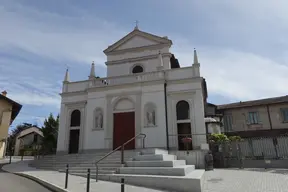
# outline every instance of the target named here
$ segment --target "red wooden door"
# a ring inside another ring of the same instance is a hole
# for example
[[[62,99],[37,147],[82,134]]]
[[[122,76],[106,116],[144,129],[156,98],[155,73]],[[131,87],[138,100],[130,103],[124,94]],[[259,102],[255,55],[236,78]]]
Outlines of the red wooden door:
[[[114,113],[114,122],[113,141],[113,150],[127,141],[135,136],[135,113],[133,112],[124,112],[122,113]],[[135,149],[135,141],[131,141],[130,143],[125,146],[125,149]]]

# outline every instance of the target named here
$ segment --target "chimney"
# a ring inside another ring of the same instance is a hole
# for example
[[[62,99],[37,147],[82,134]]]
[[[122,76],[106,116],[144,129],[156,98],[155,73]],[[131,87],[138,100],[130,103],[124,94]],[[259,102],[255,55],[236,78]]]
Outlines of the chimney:
[[[6,97],[7,93],[7,91],[5,89],[1,94]]]

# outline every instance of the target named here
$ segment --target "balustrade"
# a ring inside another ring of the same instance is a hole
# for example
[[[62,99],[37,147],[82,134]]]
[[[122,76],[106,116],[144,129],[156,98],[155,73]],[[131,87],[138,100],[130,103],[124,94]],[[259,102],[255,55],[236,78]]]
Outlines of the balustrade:
[[[131,83],[141,82],[159,80],[164,78],[163,72],[156,71],[158,72],[145,73],[141,74],[136,74],[127,76],[115,77],[111,77],[95,79],[94,82],[94,86],[97,87],[116,85],[126,84]]]

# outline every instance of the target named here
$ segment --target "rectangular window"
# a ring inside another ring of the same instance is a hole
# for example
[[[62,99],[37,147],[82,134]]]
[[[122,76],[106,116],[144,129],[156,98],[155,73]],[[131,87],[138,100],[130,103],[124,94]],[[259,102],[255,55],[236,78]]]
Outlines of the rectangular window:
[[[230,115],[224,115],[224,120],[223,118],[224,122],[224,131],[227,132],[234,130],[232,128],[233,123],[232,119],[232,115],[228,114]]]
[[[33,142],[36,143],[37,143],[38,139],[38,138],[37,134],[34,134]]]
[[[249,119],[249,124],[259,124],[259,116],[258,112],[249,112],[248,116],[249,115],[248,117]]]
[[[280,111],[281,109],[281,113],[283,122],[288,122],[288,108],[281,108]]]

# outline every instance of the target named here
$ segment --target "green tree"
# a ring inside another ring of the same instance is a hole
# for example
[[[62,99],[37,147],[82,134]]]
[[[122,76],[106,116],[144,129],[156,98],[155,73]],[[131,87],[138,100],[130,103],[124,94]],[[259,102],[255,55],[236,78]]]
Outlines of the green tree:
[[[59,123],[59,115],[57,115],[54,119],[54,117],[51,112],[49,116],[49,117],[45,119],[44,124],[42,128],[43,135],[42,144],[42,148],[43,152],[48,153],[54,153],[56,150],[57,146],[57,142]]]

